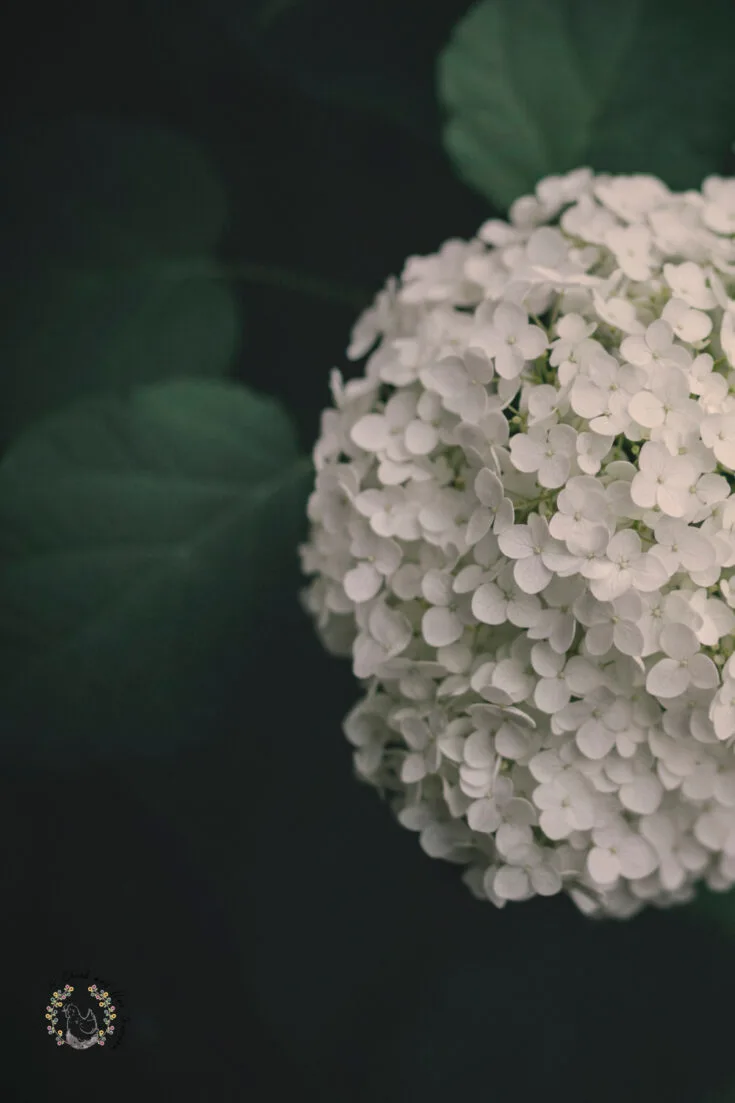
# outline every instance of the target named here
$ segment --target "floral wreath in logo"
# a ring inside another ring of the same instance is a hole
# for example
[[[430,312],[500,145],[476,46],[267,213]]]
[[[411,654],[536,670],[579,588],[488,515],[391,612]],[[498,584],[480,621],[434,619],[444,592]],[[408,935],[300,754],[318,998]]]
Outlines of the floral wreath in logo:
[[[97,984],[91,984],[87,989],[103,1011],[103,1020],[104,1028],[97,1031],[97,1045],[105,1046],[106,1037],[114,1034],[115,1028],[114,1021],[117,1017],[115,1006],[109,993],[105,990],[99,990]],[[55,990],[50,997],[49,1003],[46,1007],[45,1018],[48,1022],[47,1032],[55,1038],[57,1046],[65,1045],[64,1032],[57,1026],[59,1010],[74,991],[74,986],[67,984],[61,989]]]

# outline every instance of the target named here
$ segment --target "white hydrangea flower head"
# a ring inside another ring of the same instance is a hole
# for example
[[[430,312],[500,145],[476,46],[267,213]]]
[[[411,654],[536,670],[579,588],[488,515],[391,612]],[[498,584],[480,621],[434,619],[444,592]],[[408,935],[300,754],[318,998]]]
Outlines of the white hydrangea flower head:
[[[309,501],[310,538],[301,550],[303,570],[312,577],[303,600],[330,652],[350,657],[365,694],[344,722],[358,775],[390,798],[400,823],[418,834],[426,853],[460,864],[472,893],[497,905],[567,891],[585,914],[629,917],[648,902],[665,905],[688,901],[699,880],[718,890],[735,885],[735,181],[710,176],[699,191],[676,194],[651,176],[609,176],[583,169],[547,180],[511,206],[508,222],[489,220],[471,241],[450,240],[432,257],[409,257],[400,280],[391,279],[353,329],[349,358],[367,357],[363,376],[345,383],[337,370],[331,380],[334,408],[325,411],[314,455],[317,482]]]

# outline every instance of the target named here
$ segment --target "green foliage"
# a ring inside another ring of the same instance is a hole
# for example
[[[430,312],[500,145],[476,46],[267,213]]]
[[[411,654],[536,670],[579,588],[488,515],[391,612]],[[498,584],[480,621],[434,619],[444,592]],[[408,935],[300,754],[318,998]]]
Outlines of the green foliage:
[[[275,401],[230,383],[188,380],[141,388],[125,399],[104,396],[86,399],[41,421],[11,448],[0,467],[0,724],[4,740],[29,739],[46,750],[56,743],[104,750],[121,746],[153,749],[206,730],[207,709],[215,709],[220,664],[244,665],[244,649],[260,632],[257,615],[284,579],[301,529],[311,464],[299,455],[289,419]]]
[[[264,0],[253,8],[239,0],[214,0],[213,6],[238,42],[284,87],[293,87],[313,98],[396,125],[422,142],[439,146],[437,111],[432,94],[432,72],[435,56],[451,26],[467,6],[467,0],[445,0],[440,4],[428,4],[423,0],[362,0],[347,4],[342,0]]]
[[[735,1103],[735,1085],[723,1089],[715,1095],[711,1095],[707,1097],[707,1103]]]
[[[717,928],[727,935],[731,935],[735,929],[735,890],[729,890],[724,892],[711,890],[705,886],[700,886],[697,891],[696,899],[690,909],[692,915],[696,920],[708,922],[713,928]]]
[[[263,0],[261,6],[257,9],[256,16],[256,23],[260,28],[265,29],[277,20],[287,14],[303,1],[301,0]]]
[[[677,190],[699,185],[705,175],[722,170],[732,138],[732,121],[735,110],[735,83],[732,78],[732,43],[735,39],[735,7],[727,0],[709,0],[706,8],[681,0],[482,0],[460,21],[438,62],[438,95],[447,115],[443,143],[459,174],[485,196],[505,207],[520,195],[530,193],[540,177],[588,165],[596,171],[653,173]]]
[[[230,367],[237,344],[238,326],[233,298],[226,284],[212,276],[210,259],[227,218],[224,192],[197,148],[189,140],[160,129],[111,120],[79,119],[18,136],[5,150],[7,164],[2,167],[5,211],[14,212],[6,230],[9,252],[0,286],[0,313],[4,338],[0,383],[0,435],[10,435],[34,417],[80,395],[184,376],[222,376]]]

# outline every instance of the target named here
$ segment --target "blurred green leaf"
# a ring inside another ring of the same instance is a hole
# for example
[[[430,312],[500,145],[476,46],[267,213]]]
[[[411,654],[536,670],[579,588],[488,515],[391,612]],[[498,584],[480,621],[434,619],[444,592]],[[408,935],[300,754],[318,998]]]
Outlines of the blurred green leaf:
[[[236,384],[191,380],[140,388],[125,400],[106,396],[87,399],[43,420],[11,447],[0,468],[0,743],[32,740],[32,749],[52,747],[63,739],[85,747],[155,749],[189,737],[216,708],[221,663],[245,673],[244,644],[257,642],[263,627],[257,618],[283,585],[302,527],[311,466],[298,452],[290,421],[277,403]]]
[[[222,188],[200,152],[188,139],[161,129],[112,120],[79,119],[16,136],[3,147],[0,171],[3,210],[13,213],[3,228],[3,273],[0,282],[0,321],[5,339],[0,377],[0,433],[8,435],[34,417],[82,394],[185,376],[222,376],[231,366],[239,335],[235,303],[226,283],[198,270],[202,260],[210,259],[228,216]]]
[[[257,25],[264,29],[268,27],[278,19],[287,14],[305,0],[262,0],[262,1],[256,12],[256,19]]]
[[[706,1103],[735,1103],[735,1083],[729,1088],[723,1089],[715,1095],[708,1096]]]
[[[728,0],[709,0],[706,10],[685,0],[483,0],[460,21],[438,62],[438,95],[447,115],[443,143],[459,174],[479,192],[503,206],[532,191],[540,177],[588,165],[596,171],[653,173],[677,190],[699,185],[707,174],[723,170],[731,140],[735,102],[732,43],[735,39],[735,6]]]
[[[346,5],[343,0],[262,0],[254,7],[239,0],[209,0],[209,10],[217,11],[232,35],[243,44],[253,58],[285,87],[294,87],[314,99],[366,114],[400,127],[421,141],[435,146],[440,144],[437,113],[432,84],[434,60],[454,21],[467,9],[468,0],[445,0],[440,4],[428,4],[423,0],[356,0]]]
[[[695,900],[687,909],[693,918],[706,920],[729,936],[735,936],[735,890],[721,891],[714,891],[703,885],[698,888]]]

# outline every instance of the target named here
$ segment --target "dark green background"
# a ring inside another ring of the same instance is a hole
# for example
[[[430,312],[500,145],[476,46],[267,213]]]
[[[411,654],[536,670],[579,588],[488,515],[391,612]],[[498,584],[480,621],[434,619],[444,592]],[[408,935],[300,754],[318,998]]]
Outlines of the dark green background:
[[[472,899],[453,868],[423,856],[414,837],[394,824],[375,795],[351,779],[350,753],[339,723],[356,696],[349,666],[324,656],[295,600],[299,574],[295,560],[289,585],[257,624],[243,627],[243,661],[237,677],[213,704],[196,746],[64,766],[18,759],[1,767],[3,1087],[11,1100],[168,1098],[199,1100],[302,1098],[371,1103],[453,1100],[697,1101],[735,1075],[730,1050],[735,951],[726,936],[688,911],[654,912],[625,923],[587,921],[565,899],[537,900],[499,912]],[[54,4],[12,3],[0,27],[4,150],[28,126],[87,114],[169,126],[199,141],[226,185],[232,209],[221,258],[277,265],[370,293],[412,253],[431,252],[449,236],[469,236],[492,211],[455,178],[441,149],[432,89],[434,57],[467,3],[418,0],[302,0],[264,26],[257,19],[267,5],[223,0],[115,0]],[[238,282],[244,332],[236,377],[281,399],[292,410],[304,450],[313,444],[332,366],[341,365],[354,310],[322,298]],[[64,970],[76,968],[101,975],[123,993],[129,1022],[120,1048],[81,1056],[52,1046],[43,1029],[42,1007]],[[3,246],[2,279],[12,279],[11,250]],[[2,211],[6,228],[29,212]]]

